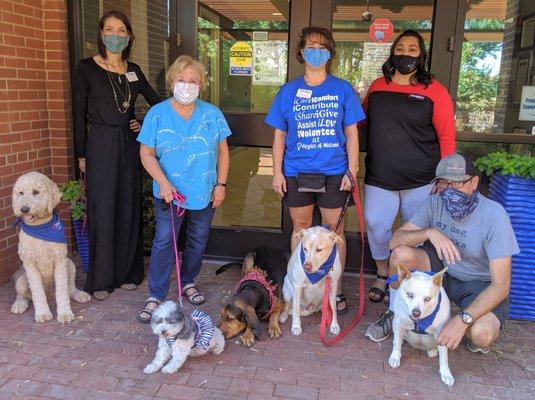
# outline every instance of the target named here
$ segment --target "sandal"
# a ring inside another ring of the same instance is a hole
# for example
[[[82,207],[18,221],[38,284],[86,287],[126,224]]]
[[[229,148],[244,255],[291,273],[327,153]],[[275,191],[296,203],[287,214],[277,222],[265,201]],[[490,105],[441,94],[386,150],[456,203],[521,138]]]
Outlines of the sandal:
[[[372,286],[369,291],[368,293],[369,297],[369,300],[373,302],[379,302],[384,299],[387,286],[386,286],[385,290],[382,290],[374,286]],[[384,281],[388,279],[388,276],[378,274],[376,275],[377,279],[382,280]],[[369,295],[375,295],[378,297],[373,297]]]
[[[156,307],[161,304],[161,301],[153,297],[149,297],[146,301],[144,306],[142,310],[139,312],[138,316],[138,320],[142,323],[149,323],[151,319],[152,314]],[[153,304],[156,306],[152,307],[149,306]]]
[[[336,296],[337,314],[338,315],[343,315],[347,314],[348,311],[347,302],[346,298],[344,294],[340,294]],[[344,303],[344,307],[342,308],[338,308],[339,304],[342,304],[340,303]]]
[[[204,303],[205,302],[205,298],[204,296],[198,289],[195,285],[191,283],[184,286],[183,290],[183,294],[191,305],[199,305]]]

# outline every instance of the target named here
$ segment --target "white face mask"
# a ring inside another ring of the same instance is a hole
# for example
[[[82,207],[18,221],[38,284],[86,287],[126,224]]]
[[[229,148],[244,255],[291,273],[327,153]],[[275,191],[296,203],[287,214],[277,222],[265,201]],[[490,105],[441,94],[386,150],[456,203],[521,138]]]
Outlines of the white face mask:
[[[198,98],[199,92],[199,85],[190,83],[183,82],[179,82],[174,84],[174,89],[173,93],[174,97],[180,104],[184,105],[188,105],[193,103]]]

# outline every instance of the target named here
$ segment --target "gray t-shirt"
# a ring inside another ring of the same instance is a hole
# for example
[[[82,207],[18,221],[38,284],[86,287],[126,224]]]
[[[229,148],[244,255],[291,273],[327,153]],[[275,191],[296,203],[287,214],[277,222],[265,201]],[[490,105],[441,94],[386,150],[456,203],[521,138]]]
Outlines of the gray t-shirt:
[[[409,221],[421,228],[433,227],[449,238],[461,253],[461,261],[454,264],[443,263],[448,266],[448,273],[457,278],[464,281],[475,280],[490,281],[489,261],[517,254],[520,250],[507,213],[500,204],[479,194],[479,203],[472,213],[459,221],[454,220],[446,210],[439,195],[435,194],[430,196],[428,200]]]

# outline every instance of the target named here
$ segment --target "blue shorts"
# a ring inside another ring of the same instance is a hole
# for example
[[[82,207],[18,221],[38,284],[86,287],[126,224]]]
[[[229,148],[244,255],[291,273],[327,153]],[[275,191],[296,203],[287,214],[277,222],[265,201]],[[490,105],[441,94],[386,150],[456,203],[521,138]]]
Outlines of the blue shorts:
[[[483,281],[479,280],[463,281],[452,276],[447,273],[444,275],[443,286],[449,298],[462,310],[468,307],[475,299],[479,294],[489,286],[491,282]],[[431,271],[438,272],[444,268],[444,264],[439,258],[435,248],[430,241],[426,241],[419,248],[426,252],[430,261]],[[510,305],[509,296],[491,311],[499,319],[502,328],[508,317]]]

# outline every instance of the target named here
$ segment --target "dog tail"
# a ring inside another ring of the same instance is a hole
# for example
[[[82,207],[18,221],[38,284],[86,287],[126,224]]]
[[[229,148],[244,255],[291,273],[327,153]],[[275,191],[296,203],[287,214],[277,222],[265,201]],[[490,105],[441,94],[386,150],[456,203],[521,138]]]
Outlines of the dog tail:
[[[233,263],[228,263],[223,265],[215,271],[215,274],[218,275],[234,267],[238,267],[241,268],[242,266],[243,265],[237,262],[231,262]]]

